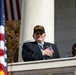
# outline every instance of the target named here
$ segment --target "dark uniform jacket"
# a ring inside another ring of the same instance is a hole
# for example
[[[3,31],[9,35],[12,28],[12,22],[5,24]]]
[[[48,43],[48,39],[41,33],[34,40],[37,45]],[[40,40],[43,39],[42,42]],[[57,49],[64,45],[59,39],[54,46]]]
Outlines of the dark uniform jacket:
[[[54,52],[52,57],[47,56],[43,56],[41,51],[37,43],[38,42],[26,42],[28,43],[24,43],[22,47],[22,57],[23,61],[32,61],[37,60],[50,59],[59,58],[60,56],[57,48],[55,44],[50,43],[46,42],[44,42],[44,49],[45,49],[51,45]]]

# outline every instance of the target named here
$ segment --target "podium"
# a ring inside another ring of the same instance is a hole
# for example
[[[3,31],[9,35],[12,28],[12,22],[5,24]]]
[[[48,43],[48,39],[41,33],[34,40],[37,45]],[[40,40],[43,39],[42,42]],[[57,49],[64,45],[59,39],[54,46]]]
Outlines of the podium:
[[[76,57],[70,57],[68,58],[60,58],[56,59],[44,60],[34,61],[24,62],[10,63],[8,65],[8,70],[9,74],[7,75],[76,75]]]

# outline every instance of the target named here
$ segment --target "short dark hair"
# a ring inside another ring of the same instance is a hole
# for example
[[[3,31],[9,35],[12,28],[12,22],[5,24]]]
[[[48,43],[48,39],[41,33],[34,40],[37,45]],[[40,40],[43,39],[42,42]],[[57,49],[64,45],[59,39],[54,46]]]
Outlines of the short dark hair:
[[[74,45],[73,43],[72,50],[72,55],[75,56],[76,54],[76,42]]]

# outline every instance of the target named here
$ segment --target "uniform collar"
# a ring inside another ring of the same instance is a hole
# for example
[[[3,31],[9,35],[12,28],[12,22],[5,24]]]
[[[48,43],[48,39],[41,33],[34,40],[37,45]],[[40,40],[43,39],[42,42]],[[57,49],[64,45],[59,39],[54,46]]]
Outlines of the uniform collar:
[[[44,45],[44,42],[41,43],[37,42],[39,46],[40,45]]]

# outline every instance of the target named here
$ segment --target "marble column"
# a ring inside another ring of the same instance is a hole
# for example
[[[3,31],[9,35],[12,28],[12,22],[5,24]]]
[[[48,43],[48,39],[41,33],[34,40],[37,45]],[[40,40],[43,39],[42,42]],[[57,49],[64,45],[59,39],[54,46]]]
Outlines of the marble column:
[[[29,41],[29,40],[33,41],[34,40],[32,36],[33,32],[33,27],[36,25],[43,25],[45,29],[46,33],[46,36],[45,41],[49,42],[54,43],[54,0],[23,0],[22,4],[22,8],[21,21],[20,37],[20,41],[19,56],[19,61],[21,61],[21,52],[22,48],[21,50],[22,45],[25,41]]]

